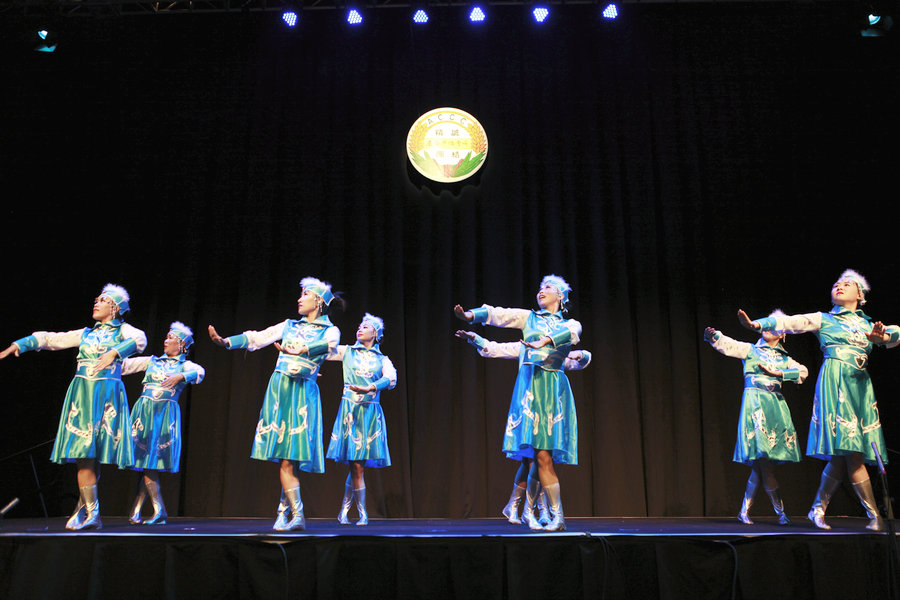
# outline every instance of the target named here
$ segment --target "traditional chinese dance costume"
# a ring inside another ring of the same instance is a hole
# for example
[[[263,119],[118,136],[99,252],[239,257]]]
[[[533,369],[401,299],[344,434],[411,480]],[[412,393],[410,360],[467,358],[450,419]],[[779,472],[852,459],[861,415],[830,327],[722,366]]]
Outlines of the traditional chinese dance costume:
[[[200,383],[206,374],[202,366],[186,359],[187,350],[193,341],[191,332],[182,323],[174,322],[170,331],[184,342],[184,350],[176,356],[163,355],[128,358],[124,361],[123,375],[145,372],[142,393],[132,409],[131,418],[131,433],[135,452],[134,469],[176,473],[179,469],[182,443],[181,411],[178,403],[181,393],[188,384]],[[144,479],[134,503],[129,519],[133,524],[164,524],[167,514],[158,483]],[[140,519],[141,508],[148,493],[154,510],[152,517],[144,521]],[[179,375],[183,376],[172,388],[162,385],[167,379]]]
[[[324,473],[323,436],[320,393],[316,380],[320,365],[339,343],[340,331],[320,309],[312,321],[305,315],[299,319],[290,319],[261,331],[249,331],[224,339],[225,347],[253,351],[266,347],[280,340],[283,350],[279,351],[274,371],[268,383],[251,450],[251,457],[258,460],[277,462],[289,461],[304,472]],[[306,527],[299,487],[283,490],[274,530],[302,529]],[[334,298],[330,286],[314,278],[304,278],[301,282],[303,293],[312,292],[325,308]],[[291,521],[287,521],[288,510],[292,515]],[[306,353],[294,354],[304,348]]]
[[[342,361],[344,386],[339,410],[334,422],[327,454],[329,459],[342,464],[358,463],[363,467],[383,468],[391,465],[384,414],[380,401],[380,394],[382,390],[395,388],[398,373],[389,358],[382,353],[377,342],[370,349],[358,342],[351,346],[341,345],[327,360]],[[351,477],[348,473],[340,513],[338,519],[343,525],[349,523],[348,513],[355,498],[359,516],[358,525],[365,525],[368,521],[366,506],[366,488],[353,489]],[[353,391],[349,386],[367,387],[374,384],[375,390],[363,393]]]
[[[489,358],[518,359],[520,368],[526,357],[528,348],[519,342],[498,342],[487,340],[481,336],[470,332],[472,337],[467,337],[467,342],[474,346],[482,357]],[[525,496],[525,485],[529,464],[527,460],[521,463],[516,475],[513,489],[508,502],[501,512],[511,524],[522,524],[519,515],[519,508]],[[585,369],[591,362],[591,352],[584,350],[570,352],[564,362],[564,370],[568,371]],[[535,502],[540,516],[539,520],[542,525],[548,524],[551,519],[545,500],[545,494],[541,488],[537,493]],[[526,506],[524,511],[530,511],[530,507]]]
[[[748,480],[739,516],[742,522],[750,524],[749,512],[761,479],[756,464],[759,459],[771,460],[776,463],[799,462],[801,458],[797,441],[797,436],[788,405],[781,391],[783,381],[790,381],[801,384],[809,374],[806,367],[789,357],[781,344],[771,346],[762,338],[755,344],[737,341],[716,330],[709,342],[720,354],[743,360],[744,386],[733,461],[749,466],[753,469]],[[777,486],[771,488],[766,484],[766,490],[781,524],[789,524]],[[769,372],[780,372],[782,376],[774,376]]]
[[[573,396],[568,379],[562,370],[564,362],[572,346],[578,343],[581,330],[580,322],[562,317],[570,288],[563,279],[553,275],[543,278],[542,289],[549,285],[557,290],[560,300],[559,311],[500,308],[487,305],[471,310],[471,322],[521,330],[524,342],[538,343],[549,337],[549,344],[539,348],[527,347],[521,360],[509,410],[502,451],[513,460],[534,459],[537,451],[549,452],[553,463],[577,465],[577,418]],[[544,487],[553,514],[551,523],[544,527],[534,518],[532,508],[536,498],[539,481],[530,475],[526,488],[526,509],[523,515],[529,527],[535,529],[562,530],[565,526],[558,481]]]
[[[121,380],[123,359],[144,349],[147,343],[145,333],[117,318],[105,322],[97,322],[93,327],[65,332],[38,332],[14,342],[20,353],[35,350],[57,350],[78,347],[75,375],[68,388],[63,404],[56,438],[51,455],[51,460],[58,463],[76,462],[80,459],[94,459],[101,464],[114,464],[121,468],[132,467],[134,459],[130,428],[129,407],[124,386]],[[96,485],[79,487],[79,502],[66,527],[72,529],[102,526],[99,517],[99,501]],[[122,315],[128,310],[128,297],[124,289],[110,284],[103,289],[103,297],[111,298]],[[116,352],[116,359],[106,368],[93,372],[102,356],[112,350]]]
[[[888,459],[879,414],[870,377],[866,368],[873,345],[866,335],[873,330],[871,318],[861,310],[851,310],[835,305],[831,311],[763,319],[757,320],[763,331],[777,329],[792,333],[815,332],[825,357],[817,379],[806,454],[826,461],[833,457],[859,453],[867,464],[875,464],[877,460],[872,444],[876,446],[885,463]],[[833,476],[827,466],[823,472],[818,492],[809,516],[820,528],[828,528],[823,519],[827,506],[841,479]],[[878,529],[880,520],[870,481],[852,483],[853,487],[871,520],[870,528]],[[886,331],[890,339],[882,345],[893,348],[900,343],[900,327],[890,326]]]

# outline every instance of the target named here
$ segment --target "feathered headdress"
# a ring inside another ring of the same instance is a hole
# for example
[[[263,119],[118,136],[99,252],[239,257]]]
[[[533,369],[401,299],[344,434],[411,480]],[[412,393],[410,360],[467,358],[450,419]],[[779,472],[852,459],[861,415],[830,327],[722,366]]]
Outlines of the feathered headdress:
[[[179,321],[176,321],[170,324],[170,333],[173,334],[182,341],[185,353],[193,343],[193,333],[191,329]]]
[[[560,297],[560,309],[565,311],[569,298],[569,292],[571,291],[571,287],[562,277],[551,274],[546,276],[542,279],[540,287],[544,287],[546,285],[550,285],[556,288],[557,292]]]
[[[122,287],[116,284],[108,283],[103,288],[100,297],[106,296],[111,299],[116,305],[119,315],[123,315],[129,311],[130,309],[129,303],[130,299],[128,292]]]
[[[362,320],[362,323],[372,326],[375,331],[376,340],[380,341],[383,335],[384,327],[383,319],[365,312],[365,315]]]
[[[322,298],[327,307],[334,298],[334,296],[331,290],[331,285],[316,278],[312,277],[306,277],[301,280],[300,285],[302,290],[310,289],[312,291]]]

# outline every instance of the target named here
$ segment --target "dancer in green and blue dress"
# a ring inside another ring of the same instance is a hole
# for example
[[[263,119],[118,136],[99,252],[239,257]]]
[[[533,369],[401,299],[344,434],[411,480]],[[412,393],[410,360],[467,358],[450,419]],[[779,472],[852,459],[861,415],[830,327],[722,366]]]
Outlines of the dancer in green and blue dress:
[[[179,321],[172,323],[163,344],[164,352],[161,356],[145,356],[128,358],[124,361],[123,375],[145,372],[142,393],[131,411],[131,431],[135,456],[134,469],[144,471],[138,491],[128,520],[133,524],[157,525],[166,523],[167,513],[160,489],[159,471],[174,473],[179,471],[182,442],[181,414],[178,402],[181,393],[187,385],[201,383],[206,371],[199,365],[186,359],[188,352],[194,341],[192,330]],[[141,520],[141,509],[148,494],[153,508],[153,514],[149,519]]]
[[[252,445],[251,455],[254,459],[279,463],[282,497],[273,529],[282,531],[306,528],[299,482],[299,472],[324,473],[320,392],[316,380],[320,365],[339,343],[340,331],[325,314],[333,304],[344,304],[342,300],[331,291],[331,285],[313,277],[306,277],[300,283],[302,291],[298,301],[299,320],[289,319],[261,331],[246,331],[242,334],[226,338],[219,336],[214,327],[209,325],[209,335],[214,344],[227,348],[254,351],[274,344],[279,351],[275,369],[269,381]]]
[[[738,434],[732,460],[751,467],[738,519],[745,524],[753,524],[749,513],[760,481],[770,499],[780,524],[787,525],[791,522],[784,509],[772,463],[799,462],[801,458],[796,432],[788,405],[781,391],[783,382],[802,383],[808,375],[808,368],[790,358],[782,345],[785,335],[783,331],[763,331],[760,340],[755,344],[735,340],[708,326],[704,332],[704,340],[710,343],[714,349],[726,356],[741,359],[743,364],[744,386],[738,428]],[[780,311],[774,311],[769,318],[785,315]]]
[[[364,471],[365,467],[380,468],[391,466],[391,460],[388,444],[386,423],[380,400],[381,391],[394,388],[397,382],[397,372],[389,358],[382,353],[379,346],[384,330],[384,324],[382,318],[366,313],[356,332],[357,342],[351,346],[339,345],[336,350],[328,359],[342,362],[344,387],[339,410],[334,422],[326,457],[338,463],[349,465],[349,472],[345,483],[343,500],[338,520],[342,524],[349,524],[349,512],[355,499],[359,518],[356,525],[368,525]]]
[[[831,529],[823,517],[832,496],[845,476],[849,478],[857,495],[869,518],[868,529],[878,531],[883,530],[883,522],[878,510],[866,465],[878,462],[872,443],[887,463],[883,431],[870,377],[866,369],[869,355],[874,345],[893,347],[900,343],[900,326],[886,326],[880,321],[875,322],[859,308],[865,303],[870,287],[864,276],[848,268],[831,289],[831,311],[751,320],[744,311],[739,311],[738,318],[742,325],[755,331],[783,331],[790,333],[814,332],[824,353],[824,360],[818,376],[807,445],[806,455],[828,461],[821,477],[819,488],[808,517],[818,528]]]
[[[520,342],[497,342],[486,339],[471,331],[459,330],[454,334],[458,338],[463,339],[475,347],[482,357],[489,358],[518,359],[520,366],[527,356],[527,347]],[[531,468],[532,460],[528,458],[523,458],[520,463],[515,475],[513,489],[509,499],[501,512],[507,519],[509,523],[519,525],[523,523],[519,515],[519,509],[526,495],[527,476]],[[526,503],[522,513],[534,513],[534,508],[538,510],[538,520],[542,526],[546,526],[552,519],[546,500],[546,495],[540,485],[535,500],[536,507]],[[564,362],[564,371],[580,370],[586,368],[591,360],[591,353],[586,350],[574,350],[569,352]]]
[[[578,343],[581,330],[580,322],[564,317],[571,288],[563,278],[555,275],[544,276],[537,297],[539,310],[500,308],[487,305],[467,311],[459,305],[454,306],[454,314],[464,321],[522,330],[524,345],[528,347],[519,369],[513,393],[504,437],[503,450],[507,457],[519,461],[525,458],[533,460],[526,487],[526,502],[533,507],[539,485],[543,486],[549,501],[553,519],[544,527],[529,510],[523,516],[530,529],[556,531],[565,529],[559,481],[555,471],[554,463],[577,465],[577,418],[573,395],[567,378],[562,369],[564,361],[573,345]]]
[[[119,285],[107,284],[94,302],[92,313],[94,327],[62,332],[36,332],[15,342],[0,353],[0,359],[34,350],[57,350],[78,347],[75,376],[69,386],[63,405],[51,460],[58,463],[76,462],[79,500],[74,512],[67,522],[66,528],[75,530],[101,528],[98,487],[101,464],[114,464],[122,469],[133,466],[133,447],[130,432],[129,406],[121,376],[123,359],[146,348],[145,333],[122,321],[130,307],[130,299],[126,290]]]

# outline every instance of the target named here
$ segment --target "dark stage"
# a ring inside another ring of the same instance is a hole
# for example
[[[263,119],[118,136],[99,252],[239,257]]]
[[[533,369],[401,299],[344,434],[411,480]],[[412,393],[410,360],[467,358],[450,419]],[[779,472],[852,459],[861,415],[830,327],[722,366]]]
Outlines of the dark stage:
[[[790,527],[779,526],[772,518],[760,518],[754,526],[745,526],[730,518],[569,518],[567,531],[560,533],[533,532],[500,519],[374,519],[367,527],[339,526],[331,519],[310,519],[305,532],[274,533],[269,519],[249,518],[215,519],[173,518],[164,526],[130,526],[124,517],[107,518],[101,531],[72,533],[64,530],[64,519],[15,519],[2,522],[0,594],[8,598],[185,598],[271,598],[294,597],[337,598],[799,598],[896,598],[888,535],[866,532],[864,518],[830,517],[831,531],[819,531],[799,515]]]

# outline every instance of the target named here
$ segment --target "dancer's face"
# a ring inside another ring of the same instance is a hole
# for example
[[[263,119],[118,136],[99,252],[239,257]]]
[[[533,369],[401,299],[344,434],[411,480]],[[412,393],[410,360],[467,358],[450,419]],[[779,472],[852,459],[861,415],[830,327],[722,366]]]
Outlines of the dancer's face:
[[[774,345],[782,341],[785,337],[784,333],[779,334],[775,332],[771,331],[763,331],[762,336],[765,342],[770,345]]]
[[[170,331],[164,341],[164,351],[167,356],[175,357],[182,353],[182,345],[181,340],[178,336],[171,332]]]
[[[356,333],[357,340],[362,343],[366,344],[374,342],[376,338],[376,331],[374,327],[368,323],[362,322],[359,326]]]
[[[849,279],[841,279],[834,284],[831,294],[833,304],[837,306],[844,306],[856,304],[863,298],[856,283]]]
[[[298,313],[305,316],[313,312],[317,309],[317,300],[318,296],[308,288],[307,288],[302,291],[301,295],[298,299]]]
[[[95,299],[93,306],[92,317],[95,320],[101,322],[107,322],[111,320],[115,317],[116,307],[115,302],[109,296],[101,295]]]
[[[549,284],[545,284],[540,289],[537,295],[537,302],[540,308],[552,312],[559,312],[560,297],[556,286]]]

